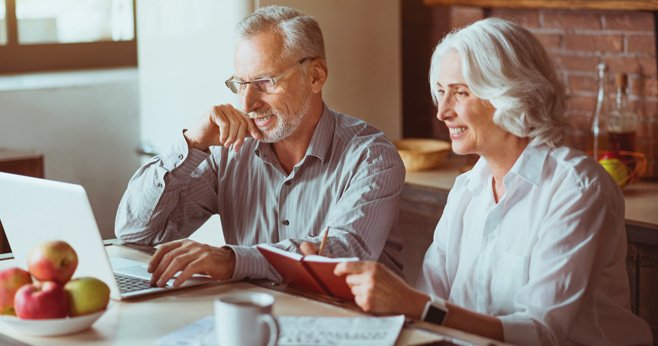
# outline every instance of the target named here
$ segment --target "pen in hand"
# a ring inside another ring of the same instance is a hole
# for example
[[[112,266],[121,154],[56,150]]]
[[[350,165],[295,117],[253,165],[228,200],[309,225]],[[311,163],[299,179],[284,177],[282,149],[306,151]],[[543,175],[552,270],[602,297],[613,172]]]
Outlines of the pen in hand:
[[[326,228],[318,250],[318,255],[321,256],[325,246],[327,238],[328,232],[328,227]]]

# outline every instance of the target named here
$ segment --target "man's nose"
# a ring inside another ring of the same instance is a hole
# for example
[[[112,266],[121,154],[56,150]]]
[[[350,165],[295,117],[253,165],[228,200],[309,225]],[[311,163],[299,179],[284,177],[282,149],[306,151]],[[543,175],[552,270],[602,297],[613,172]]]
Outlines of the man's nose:
[[[247,113],[257,110],[261,104],[261,98],[260,100],[261,95],[255,87],[251,84],[246,84],[244,90],[241,95],[243,107],[243,111]]]

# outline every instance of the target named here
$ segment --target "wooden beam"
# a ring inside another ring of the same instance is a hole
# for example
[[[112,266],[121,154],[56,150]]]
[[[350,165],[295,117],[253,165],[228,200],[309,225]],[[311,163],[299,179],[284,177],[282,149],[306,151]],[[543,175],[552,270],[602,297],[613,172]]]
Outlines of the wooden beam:
[[[549,0],[453,0],[423,0],[424,4],[430,6],[438,5],[451,6],[467,6],[497,8],[524,8],[547,9],[586,9],[609,10],[658,10],[658,0]]]
[[[15,8],[16,8],[15,0],[7,0],[5,4],[5,12],[7,39],[7,46],[14,46],[18,45],[18,39],[17,20]]]
[[[137,47],[136,40],[129,41],[112,41],[44,44],[30,44],[11,46],[0,46],[0,74],[19,73],[39,71],[69,70],[114,67],[137,66]]]

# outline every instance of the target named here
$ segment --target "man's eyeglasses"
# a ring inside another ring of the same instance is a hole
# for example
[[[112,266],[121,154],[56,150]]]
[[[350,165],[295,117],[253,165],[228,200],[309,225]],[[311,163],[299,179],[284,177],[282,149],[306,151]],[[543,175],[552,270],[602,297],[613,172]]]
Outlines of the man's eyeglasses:
[[[264,93],[273,93],[276,89],[279,81],[293,71],[294,68],[301,65],[305,62],[314,59],[313,57],[307,57],[300,60],[294,65],[288,68],[283,72],[277,76],[257,79],[250,81],[243,81],[237,80],[232,77],[225,81],[225,85],[235,94],[243,94],[248,84],[250,84],[258,91]]]

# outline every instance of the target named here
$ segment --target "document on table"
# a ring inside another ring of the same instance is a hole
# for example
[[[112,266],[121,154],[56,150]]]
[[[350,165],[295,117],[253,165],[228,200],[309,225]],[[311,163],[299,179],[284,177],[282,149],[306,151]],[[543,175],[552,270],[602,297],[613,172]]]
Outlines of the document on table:
[[[326,346],[331,345],[339,346],[344,345],[367,346],[394,345],[404,323],[404,315],[389,317],[324,317],[302,316],[281,316],[277,317],[281,330],[277,345],[282,346],[321,345]],[[169,346],[216,345],[216,339],[214,331],[214,316],[207,316],[160,338],[156,343],[161,346]],[[253,326],[244,326],[251,329]]]

